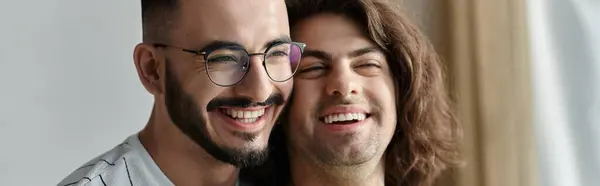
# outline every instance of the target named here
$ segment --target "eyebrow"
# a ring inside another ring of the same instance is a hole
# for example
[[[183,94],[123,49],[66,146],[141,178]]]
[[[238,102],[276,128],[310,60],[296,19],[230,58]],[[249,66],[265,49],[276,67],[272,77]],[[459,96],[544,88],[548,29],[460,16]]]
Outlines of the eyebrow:
[[[313,50],[307,49],[302,53],[303,58],[307,57],[311,57],[318,58],[318,59],[330,61],[333,57],[328,53],[324,51],[318,50]],[[348,54],[347,56],[351,58],[359,57],[359,56],[373,52],[381,52],[381,50],[377,47],[367,47],[356,50],[355,50],[349,53]]]
[[[284,43],[288,42],[292,42],[291,38],[288,36],[283,35],[279,37],[270,41],[267,44],[266,43],[264,47],[265,49],[270,47],[276,44]]]
[[[215,50],[221,48],[238,48],[243,49],[244,47],[240,44],[236,42],[230,41],[218,40],[214,40],[216,41],[213,41],[201,48],[199,51],[203,51],[207,52]]]
[[[221,48],[230,48],[241,49],[245,49],[245,47],[241,44],[237,42],[233,41],[219,40],[215,40],[206,45],[201,49],[199,50],[204,51],[210,51]],[[263,49],[269,48],[271,46],[281,43],[290,42],[292,41],[290,37],[285,35],[276,38],[268,42],[264,45]]]
[[[352,52],[347,55],[351,58],[358,57],[360,57],[359,56],[373,52],[381,52],[381,50],[377,47],[367,47],[365,48],[359,49]]]
[[[302,57],[304,58],[308,57],[312,57],[317,58],[322,60],[326,60],[328,61],[332,59],[332,56],[324,51],[316,50],[304,49],[306,50],[302,53]]]

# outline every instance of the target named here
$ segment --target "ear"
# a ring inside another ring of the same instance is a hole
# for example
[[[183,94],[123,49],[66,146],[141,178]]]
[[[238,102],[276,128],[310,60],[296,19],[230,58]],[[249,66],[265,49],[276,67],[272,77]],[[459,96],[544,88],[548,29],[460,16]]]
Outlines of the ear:
[[[158,52],[155,47],[149,44],[145,43],[140,43],[135,47],[134,52],[134,61],[137,72],[140,79],[147,91],[154,95],[162,94],[164,89],[162,89],[160,79],[160,64]]]

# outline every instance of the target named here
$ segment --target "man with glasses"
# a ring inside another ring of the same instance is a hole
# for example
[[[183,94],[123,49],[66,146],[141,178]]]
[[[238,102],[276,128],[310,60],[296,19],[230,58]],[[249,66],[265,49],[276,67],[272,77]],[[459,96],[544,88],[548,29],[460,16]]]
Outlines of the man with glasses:
[[[138,75],[146,90],[154,96],[154,107],[148,123],[142,131],[129,137],[121,144],[77,169],[57,185],[137,185],[152,186],[175,185],[182,186],[193,185],[228,186],[239,185],[238,174],[240,168],[257,166],[266,160],[267,143],[272,128],[287,99],[291,93],[292,85],[291,77],[295,74],[305,44],[291,42],[284,0],[263,0],[245,1],[223,0],[142,0],[143,42],[134,49],[134,60]]]

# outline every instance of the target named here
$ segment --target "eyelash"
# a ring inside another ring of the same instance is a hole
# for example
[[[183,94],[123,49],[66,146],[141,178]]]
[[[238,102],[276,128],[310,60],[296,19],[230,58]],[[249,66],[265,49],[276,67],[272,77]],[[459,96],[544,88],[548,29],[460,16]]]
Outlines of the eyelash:
[[[365,63],[367,64],[363,64],[356,66],[359,67],[373,67],[380,68],[382,67],[378,65],[373,63]]]
[[[328,69],[328,67],[323,65],[317,65],[319,66],[314,66],[300,71],[301,73],[304,72],[308,72],[316,70],[324,70]],[[371,63],[365,63],[367,64],[362,64],[355,67],[372,67],[381,68],[381,66],[377,64]]]
[[[328,68],[325,66],[315,66],[305,69],[301,70],[300,73],[313,71],[318,70],[325,70]]]
[[[221,55],[223,56],[219,56],[213,57],[209,59],[208,58],[208,62],[217,62],[215,63],[224,62],[237,61],[237,59],[233,56],[225,55]]]

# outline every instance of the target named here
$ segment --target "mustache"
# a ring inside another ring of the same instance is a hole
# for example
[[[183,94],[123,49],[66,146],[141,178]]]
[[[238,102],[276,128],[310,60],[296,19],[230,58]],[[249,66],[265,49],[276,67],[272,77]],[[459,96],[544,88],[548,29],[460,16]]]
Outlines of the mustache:
[[[328,101],[322,101],[320,102],[316,105],[314,110],[318,112],[315,113],[322,113],[327,107],[332,106],[342,106],[347,105],[360,104],[369,103],[368,100],[359,98],[345,98],[333,97],[335,98],[330,98],[326,100]]]
[[[272,94],[268,99],[263,102],[255,102],[248,98],[241,97],[231,98],[216,98],[210,101],[207,105],[207,111],[209,112],[214,111],[219,108],[222,107],[236,107],[243,108],[259,106],[279,105],[283,105],[285,101],[284,100],[282,95],[278,93],[274,94]]]

